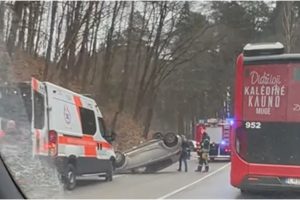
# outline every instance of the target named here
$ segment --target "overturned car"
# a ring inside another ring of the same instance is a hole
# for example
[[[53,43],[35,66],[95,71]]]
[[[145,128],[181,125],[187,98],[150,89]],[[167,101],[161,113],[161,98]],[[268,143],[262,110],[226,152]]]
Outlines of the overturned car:
[[[136,172],[140,170],[145,173],[153,173],[163,169],[171,165],[179,160],[180,155],[182,148],[181,149],[182,140],[180,136],[173,133],[168,133],[164,135],[158,133],[154,135],[153,139],[142,144],[138,146],[128,150],[124,152],[116,152],[116,172],[122,173],[123,172]]]

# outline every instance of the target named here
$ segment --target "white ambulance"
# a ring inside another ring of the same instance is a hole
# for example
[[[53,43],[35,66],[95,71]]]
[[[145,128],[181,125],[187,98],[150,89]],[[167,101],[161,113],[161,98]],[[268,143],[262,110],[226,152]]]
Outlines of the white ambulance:
[[[75,188],[76,184],[76,179],[81,176],[104,176],[107,181],[111,181],[115,162],[115,154],[111,143],[115,136],[106,132],[102,115],[95,101],[83,95],[78,94],[71,91],[48,82],[41,82],[33,78],[31,79],[32,108],[32,122],[33,144],[33,154],[38,157],[54,160],[60,175],[67,189],[71,190]]]

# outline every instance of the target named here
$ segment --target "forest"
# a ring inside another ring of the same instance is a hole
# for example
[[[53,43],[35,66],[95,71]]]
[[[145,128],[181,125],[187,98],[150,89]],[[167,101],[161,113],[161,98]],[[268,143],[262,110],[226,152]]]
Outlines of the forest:
[[[285,45],[286,52],[300,52],[300,2],[262,1],[223,1],[209,2],[177,1],[109,1],[0,1],[0,37],[1,51],[6,52],[12,61],[19,51],[33,58],[42,60],[41,80],[55,83],[83,94],[91,94],[101,108],[105,108],[109,114],[108,127],[113,130],[126,125],[127,121],[119,118],[129,119],[141,127],[140,136],[146,139],[151,131],[173,131],[183,134],[191,135],[195,124],[200,119],[215,117],[231,117],[232,113],[235,60],[247,43],[279,41]],[[10,81],[5,74],[10,65],[0,65],[0,82]],[[26,66],[22,69],[26,72]]]

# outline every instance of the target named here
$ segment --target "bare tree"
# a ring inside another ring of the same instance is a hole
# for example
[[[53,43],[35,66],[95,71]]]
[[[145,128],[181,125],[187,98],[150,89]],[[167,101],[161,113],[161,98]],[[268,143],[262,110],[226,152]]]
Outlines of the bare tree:
[[[25,34],[25,30],[27,26],[27,11],[26,6],[25,4],[22,10],[22,26],[20,30],[19,31],[18,46],[19,48],[23,48],[24,50],[24,42]]]
[[[102,71],[100,80],[99,91],[98,90],[97,93],[97,99],[99,99],[104,96],[106,96],[108,89],[107,90],[108,85],[108,83],[107,85],[109,79],[112,66],[113,42],[113,35],[115,30],[116,22],[117,17],[120,9],[122,5],[122,2],[115,1],[114,4],[113,12],[109,30],[107,34],[106,41],[106,47],[104,55]],[[101,91],[102,95],[98,92]]]
[[[5,26],[4,28],[5,23],[4,21],[5,17],[4,19],[5,11],[5,2],[0,2],[0,33],[1,41],[3,37],[4,39],[4,30]]]
[[[16,35],[22,15],[22,10],[25,3],[25,2],[20,1],[16,1],[13,6],[13,11],[11,25],[10,30],[8,35],[7,44],[7,49],[10,56],[13,54],[15,49]]]
[[[32,54],[32,55],[34,54],[33,49],[34,51],[34,40],[37,33],[36,27],[38,23],[37,24],[39,14],[39,10],[41,5],[41,3],[37,1],[31,1],[33,2],[29,2],[29,13],[28,28],[27,41],[27,45],[26,45],[28,53]]]
[[[101,4],[99,12],[97,10],[98,14],[96,13],[95,12],[95,16],[98,16],[95,19],[96,23],[95,32],[93,39],[93,45],[92,56],[94,57],[93,70],[91,81],[90,83],[93,84],[97,73],[98,53],[97,55],[97,41],[99,28],[102,20],[102,16],[104,7],[104,1],[102,1]]]
[[[41,28],[42,28],[43,16],[45,8],[45,2],[42,2],[42,3],[39,9],[40,10],[38,16],[39,20],[37,21],[39,21],[37,31],[37,35],[35,45],[34,52],[34,56],[37,57],[38,55],[38,49],[40,44]],[[54,26],[53,29],[52,34],[51,34],[51,26],[50,28],[50,33],[52,38],[51,39],[49,37],[49,41],[50,39],[51,41],[52,44],[53,37],[52,35],[53,34],[54,30]],[[56,3],[56,10],[57,8],[57,1]],[[55,16],[54,19],[55,21]],[[52,16],[51,19],[52,20]],[[52,21],[50,22],[52,23]],[[51,25],[52,25],[51,23],[50,27]]]
[[[283,9],[282,24],[285,40],[287,53],[288,52],[289,53],[293,50],[296,39],[296,26],[298,25],[296,19],[296,15],[295,17],[296,12],[294,9],[294,5],[293,7],[294,2],[290,1],[285,1],[287,2],[282,2],[283,6]]]
[[[127,42],[125,59],[123,69],[124,71],[122,79],[120,86],[121,90],[121,94],[120,99],[118,106],[118,111],[116,112],[111,125],[113,131],[115,128],[117,123],[118,115],[122,112],[123,112],[125,101],[127,90],[128,89],[129,75],[130,70],[129,59],[131,54],[132,40],[132,34],[133,22],[133,18],[134,14],[135,6],[134,2],[131,2],[131,9],[128,21],[128,27],[127,31],[128,33],[127,38]]]
[[[61,53],[60,50],[61,52],[60,45],[60,40],[62,27],[64,18],[65,18],[66,7],[68,3],[67,2],[65,3],[62,2],[62,6],[61,4],[62,9],[62,13],[59,20],[57,30],[55,46],[55,52],[54,61],[57,62],[60,54]]]
[[[53,1],[52,4],[51,14],[51,18],[50,31],[48,44],[47,49],[45,64],[44,73],[44,80],[46,80],[48,75],[49,67],[49,66],[51,62],[52,43],[53,40],[54,30],[55,21],[57,9],[57,1]]]

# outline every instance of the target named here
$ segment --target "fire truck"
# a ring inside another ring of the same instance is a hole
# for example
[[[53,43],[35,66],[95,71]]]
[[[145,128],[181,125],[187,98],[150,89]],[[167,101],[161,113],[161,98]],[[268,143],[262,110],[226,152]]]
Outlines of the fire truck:
[[[202,138],[202,134],[200,130],[201,127],[205,127],[207,132],[210,137],[210,151],[209,156],[211,161],[212,161],[216,159],[225,159],[230,160],[230,156],[231,152],[230,147],[230,134],[233,123],[233,120],[229,119],[220,119],[210,118],[212,119],[203,120],[199,120],[199,122],[196,126],[195,131],[195,140],[197,144],[198,147],[200,143]]]

